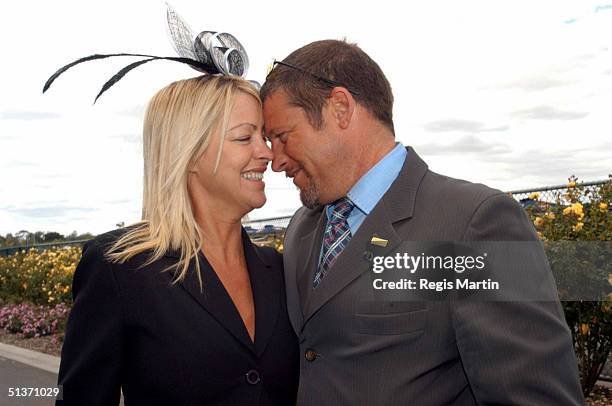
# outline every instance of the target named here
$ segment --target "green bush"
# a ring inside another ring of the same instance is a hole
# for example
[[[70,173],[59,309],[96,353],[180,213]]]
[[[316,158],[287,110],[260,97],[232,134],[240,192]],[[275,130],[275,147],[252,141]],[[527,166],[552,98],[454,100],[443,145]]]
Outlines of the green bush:
[[[554,202],[540,201],[537,192],[529,197],[536,200],[536,204],[527,209],[531,215],[539,236],[544,242],[549,260],[559,288],[559,296],[562,301],[566,319],[571,332],[579,366],[582,389],[585,397],[591,392],[606,362],[612,346],[612,308],[611,304],[612,266],[610,251],[612,236],[612,217],[610,213],[612,198],[612,175],[609,182],[595,188],[582,186],[577,183],[577,177],[571,176],[569,181],[566,194],[557,193]]]
[[[32,249],[27,252],[22,251],[7,257],[0,257],[0,301],[4,303],[27,303],[52,306],[59,303],[65,303],[70,306],[72,302],[71,292],[72,277],[81,256],[81,247],[66,247],[48,249],[41,251]]]

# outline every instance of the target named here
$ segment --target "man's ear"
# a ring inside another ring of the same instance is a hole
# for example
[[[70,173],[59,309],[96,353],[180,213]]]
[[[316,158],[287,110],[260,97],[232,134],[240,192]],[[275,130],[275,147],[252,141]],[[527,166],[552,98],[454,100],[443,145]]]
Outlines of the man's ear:
[[[328,102],[330,107],[330,112],[333,118],[341,129],[347,129],[353,117],[356,103],[351,93],[345,87],[334,87],[331,92]]]

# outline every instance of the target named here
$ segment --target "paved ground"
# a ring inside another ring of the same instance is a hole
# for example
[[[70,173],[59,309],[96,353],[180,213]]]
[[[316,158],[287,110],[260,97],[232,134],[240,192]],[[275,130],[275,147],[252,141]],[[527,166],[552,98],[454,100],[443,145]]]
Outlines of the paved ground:
[[[59,358],[9,345],[0,343],[0,406],[25,406],[54,405],[54,397],[9,397],[9,388],[55,388],[57,381],[57,371],[59,367]],[[600,381],[597,383],[606,388],[612,388],[612,382],[606,381]],[[598,400],[592,405],[612,405],[612,402]]]
[[[9,397],[9,392],[8,388],[12,387],[15,388],[52,388],[56,386],[57,380],[57,375],[34,367],[29,366],[7,358],[0,356],[0,405],[5,406],[27,406],[50,405],[54,405],[54,398],[44,397]]]

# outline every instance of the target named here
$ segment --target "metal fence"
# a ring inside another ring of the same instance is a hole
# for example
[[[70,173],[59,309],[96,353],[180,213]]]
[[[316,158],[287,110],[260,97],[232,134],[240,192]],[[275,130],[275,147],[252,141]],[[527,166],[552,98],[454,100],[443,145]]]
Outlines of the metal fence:
[[[552,206],[556,205],[559,199],[568,193],[570,189],[570,184],[562,184],[564,185],[559,185],[540,188],[515,190],[507,193],[511,194],[525,208],[529,207],[535,204],[537,200],[541,204]],[[587,182],[581,182],[571,186],[571,188],[579,188],[583,191],[594,191],[604,185],[604,184],[612,182],[612,179]],[[538,196],[536,200],[533,196],[536,192]]]
[[[253,233],[262,232],[274,232],[280,229],[286,229],[292,216],[283,216],[281,217],[276,217],[260,219],[243,221],[243,225],[249,234]]]
[[[75,246],[81,246],[89,240],[77,240],[73,241],[55,242],[48,243],[30,244],[23,246],[8,247],[4,247],[0,248],[0,256],[7,256],[15,254],[21,251],[26,252],[32,249],[41,249],[41,250],[60,247]]]

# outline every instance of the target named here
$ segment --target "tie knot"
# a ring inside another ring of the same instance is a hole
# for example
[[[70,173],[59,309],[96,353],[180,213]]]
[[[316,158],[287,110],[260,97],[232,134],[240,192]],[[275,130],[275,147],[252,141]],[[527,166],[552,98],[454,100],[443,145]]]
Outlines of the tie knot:
[[[331,221],[335,221],[342,220],[346,219],[350,214],[355,205],[346,197],[343,197],[334,203],[332,207],[332,217]]]

